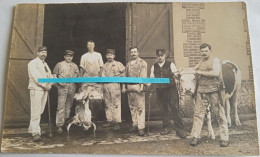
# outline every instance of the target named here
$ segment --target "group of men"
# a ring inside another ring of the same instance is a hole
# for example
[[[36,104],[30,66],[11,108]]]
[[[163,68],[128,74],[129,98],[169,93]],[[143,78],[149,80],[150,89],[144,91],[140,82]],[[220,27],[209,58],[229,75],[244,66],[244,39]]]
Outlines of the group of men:
[[[45,61],[47,54],[47,47],[40,47],[37,53],[37,57],[28,64],[29,85],[31,104],[31,116],[29,130],[33,137],[33,141],[37,142],[41,140],[40,118],[44,110],[48,95],[48,93],[52,87],[52,83],[39,83],[37,78],[62,78],[85,77],[147,77],[147,65],[146,61],[140,58],[137,47],[130,47],[129,52],[131,58],[125,66],[121,63],[115,60],[115,49],[107,49],[106,54],[107,61],[104,65],[101,54],[94,51],[95,45],[94,41],[87,41],[88,52],[81,56],[79,68],[76,64],[72,62],[74,52],[70,50],[66,50],[64,56],[64,61],[58,63],[52,73]],[[156,49],[157,62],[151,68],[150,78],[170,78],[170,84],[145,84],[139,83],[133,84],[122,84],[122,90],[119,83],[103,83],[103,90],[105,105],[105,110],[107,121],[102,127],[114,127],[114,130],[119,130],[121,121],[121,93],[127,93],[128,97],[128,102],[133,122],[128,131],[138,131],[138,135],[145,136],[145,99],[144,86],[148,86],[150,90],[156,88],[156,95],[157,103],[160,107],[163,124],[163,130],[159,133],[162,135],[168,134],[174,128],[178,137],[185,138],[186,136],[182,120],[179,114],[179,96],[175,80],[180,75],[174,63],[166,60],[166,53],[164,49]],[[194,109],[193,129],[191,134],[193,138],[190,145],[195,146],[199,144],[200,134],[203,122],[203,118],[205,114],[205,103],[213,102],[219,109],[219,114],[221,121],[220,129],[221,133],[221,146],[228,146],[228,133],[226,119],[223,110],[219,104],[219,100],[214,93],[217,83],[213,81],[218,77],[220,72],[219,67],[220,65],[219,60],[211,55],[211,48],[209,44],[204,44],[200,47],[202,55],[202,60],[195,68],[196,72],[202,76],[202,80],[199,85],[197,99]],[[59,83],[54,85],[58,87],[58,104],[56,116],[57,133],[62,133],[64,124],[67,118],[69,118],[76,88],[75,83]],[[173,118],[174,124],[170,123]]]

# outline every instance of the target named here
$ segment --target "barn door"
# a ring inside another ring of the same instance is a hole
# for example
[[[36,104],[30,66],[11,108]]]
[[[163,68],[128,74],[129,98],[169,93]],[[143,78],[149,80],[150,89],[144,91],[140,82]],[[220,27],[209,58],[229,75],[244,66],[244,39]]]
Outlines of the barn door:
[[[148,65],[148,76],[150,75],[150,71],[151,67],[156,61],[156,57],[155,53],[156,49],[166,49],[167,56],[168,60],[173,61],[173,49],[172,44],[173,46],[172,35],[172,8],[171,4],[167,3],[133,3],[129,7],[128,14],[130,14],[129,19],[129,34],[127,35],[129,39],[128,45],[132,45],[137,46],[140,53],[140,57],[146,61]],[[160,119],[160,109],[156,102],[156,97],[155,93],[150,100],[151,104],[151,119]],[[146,110],[148,113],[148,96],[146,96]]]
[[[35,58],[38,46],[42,45],[43,36],[44,4],[32,4],[30,5],[26,4],[16,5],[13,27],[11,46],[10,50],[9,65],[8,74],[6,96],[5,105],[5,115],[4,119],[7,125],[16,125],[24,122],[28,124],[30,116],[30,100],[28,86],[28,76],[27,65],[29,61]]]

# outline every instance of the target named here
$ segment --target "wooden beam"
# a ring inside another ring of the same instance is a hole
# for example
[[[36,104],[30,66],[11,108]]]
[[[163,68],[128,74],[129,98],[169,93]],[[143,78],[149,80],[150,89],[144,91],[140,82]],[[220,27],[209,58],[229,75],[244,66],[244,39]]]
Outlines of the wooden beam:
[[[14,84],[9,78],[8,80],[8,87],[14,95],[15,96],[17,101],[19,102],[26,113],[30,116],[30,106],[29,102],[27,102],[24,98],[20,93],[20,92],[17,87],[16,88]]]

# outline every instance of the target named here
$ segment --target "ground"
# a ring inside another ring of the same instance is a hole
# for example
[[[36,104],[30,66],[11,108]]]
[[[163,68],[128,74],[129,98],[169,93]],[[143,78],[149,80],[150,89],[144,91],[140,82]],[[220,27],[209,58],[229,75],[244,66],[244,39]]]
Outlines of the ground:
[[[35,153],[75,153],[98,154],[155,154],[188,155],[259,155],[259,149],[257,132],[255,120],[242,121],[242,126],[233,126],[229,128],[230,138],[230,142],[229,147],[224,148],[219,146],[219,139],[217,126],[213,125],[217,136],[216,140],[212,140],[207,137],[206,126],[203,129],[201,143],[198,147],[193,147],[189,146],[190,136],[185,139],[181,139],[177,137],[174,131],[173,131],[168,135],[161,136],[159,133],[162,128],[157,123],[151,124],[149,136],[147,133],[144,137],[137,136],[136,133],[128,133],[126,124],[123,124],[121,131],[113,131],[112,128],[105,129],[99,126],[102,124],[97,124],[98,126],[95,137],[91,131],[87,132],[83,132],[80,127],[72,127],[69,134],[65,132],[61,134],[54,133],[54,137],[50,138],[48,136],[48,132],[45,133],[42,138],[42,142],[36,143],[32,142],[30,134],[26,133],[26,128],[11,128],[5,129],[2,141],[2,152]],[[49,128],[43,127],[45,129]]]

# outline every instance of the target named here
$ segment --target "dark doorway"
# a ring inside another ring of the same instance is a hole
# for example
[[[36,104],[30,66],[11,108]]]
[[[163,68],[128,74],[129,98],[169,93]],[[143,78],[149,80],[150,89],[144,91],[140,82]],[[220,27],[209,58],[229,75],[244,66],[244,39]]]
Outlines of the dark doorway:
[[[125,22],[126,18],[125,16],[126,4],[120,3],[111,3],[93,4],[49,4],[45,5],[44,34],[43,44],[48,47],[48,56],[46,61],[52,70],[57,63],[63,60],[63,55],[65,50],[68,49],[75,51],[74,62],[79,66],[80,59],[83,54],[87,52],[86,44],[88,40],[93,40],[96,46],[94,50],[102,54],[104,62],[106,62],[105,53],[106,49],[109,48],[116,49],[116,57],[115,59],[121,62],[125,65],[126,51],[125,53],[126,41],[126,26]],[[54,123],[56,113],[57,103],[57,88],[52,88],[50,95],[52,118]],[[126,104],[126,99],[123,97],[122,109]],[[47,117],[47,113],[44,113],[43,117]],[[43,118],[43,120],[47,120],[47,118]],[[125,116],[125,113],[121,114]],[[105,118],[105,115],[101,116]]]

